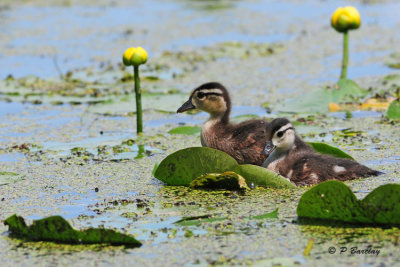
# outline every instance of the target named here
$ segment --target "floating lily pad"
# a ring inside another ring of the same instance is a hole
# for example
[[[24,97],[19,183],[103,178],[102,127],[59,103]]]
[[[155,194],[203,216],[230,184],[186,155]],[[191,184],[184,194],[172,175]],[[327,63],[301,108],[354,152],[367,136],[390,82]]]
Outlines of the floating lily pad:
[[[32,225],[27,226],[23,218],[14,214],[5,220],[5,225],[8,225],[11,235],[30,241],[48,241],[67,244],[99,244],[103,243],[116,246],[123,245],[127,247],[140,247],[141,243],[131,236],[125,235],[117,232],[113,230],[93,228],[81,231],[74,230],[69,223],[65,219],[60,216],[52,216],[40,220],[34,221]]]
[[[176,221],[175,224],[182,226],[197,226],[201,224],[202,223],[211,223],[213,222],[226,220],[229,218],[224,217],[220,217],[217,215],[203,215],[199,216],[185,217],[180,220]],[[268,213],[254,216],[246,217],[244,219],[255,220],[274,219],[278,218],[278,208],[273,211]]]
[[[176,221],[175,224],[183,226],[191,226],[195,225],[196,226],[201,224],[202,223],[209,222],[207,223],[218,221],[226,220],[226,218],[224,217],[220,217],[213,215],[203,215],[199,216],[185,217],[180,220]]]
[[[222,151],[206,147],[192,147],[177,151],[169,155],[160,163],[155,172],[155,177],[169,185],[180,185],[187,186],[196,178],[202,175],[210,173],[222,173],[226,171],[233,171],[243,176],[248,184],[254,183],[254,185],[272,187],[279,187],[292,188],[296,187],[293,185],[283,177],[276,174],[261,167],[253,165],[240,165],[229,155]]]
[[[167,133],[172,134],[177,134],[192,135],[199,134],[201,131],[201,127],[195,126],[181,126],[172,129]]]
[[[332,180],[324,182],[312,188],[302,195],[297,208],[297,213],[300,218],[312,219],[316,220],[335,221],[348,223],[369,224],[379,224],[396,225],[400,224],[400,184],[390,184],[379,187],[366,196],[363,200],[359,201],[348,186],[341,182]]]
[[[311,146],[315,151],[319,153],[324,154],[330,155],[339,158],[345,158],[349,159],[354,160],[352,157],[338,148],[334,147],[324,143],[316,142],[307,142],[307,144]]]
[[[11,172],[7,172],[4,171],[0,172],[0,186],[5,185],[12,183],[14,183],[20,181],[24,179],[24,176],[17,173]]]
[[[313,90],[313,91],[294,99],[290,99],[279,105],[276,109],[281,112],[313,113],[325,113],[329,112],[329,103],[333,102],[336,103],[351,102],[355,100],[359,99],[367,94],[367,91],[359,87],[354,81],[347,79],[342,79],[332,88],[326,88]]]
[[[155,173],[156,178],[170,185],[182,185],[187,186],[196,178],[204,174],[211,173],[220,173],[234,170],[238,164],[235,159],[234,159],[227,154],[219,150],[206,147],[191,147],[174,152],[165,158],[159,165]]]
[[[269,213],[253,216],[250,218],[253,219],[259,220],[266,219],[273,219],[278,218],[278,208],[275,209],[275,210]]]
[[[249,189],[244,178],[236,173],[231,171],[228,171],[223,173],[209,173],[196,178],[190,183],[189,187],[196,188],[206,188],[219,189],[238,190]]]
[[[400,184],[386,184],[375,189],[370,193],[362,200],[362,204],[374,222],[380,224],[393,223],[400,224]]]
[[[400,101],[398,100],[396,100],[391,103],[387,111],[386,116],[391,119],[400,119]]]
[[[236,172],[241,174],[245,179],[248,185],[254,184],[254,185],[266,187],[283,188],[295,188],[296,186],[292,184],[289,180],[272,171],[262,167],[254,165],[248,164],[238,165]]]

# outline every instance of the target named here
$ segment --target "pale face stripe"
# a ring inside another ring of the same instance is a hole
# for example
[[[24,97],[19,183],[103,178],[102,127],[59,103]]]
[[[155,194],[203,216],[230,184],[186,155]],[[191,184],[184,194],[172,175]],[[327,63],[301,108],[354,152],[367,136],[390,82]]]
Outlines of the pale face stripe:
[[[291,123],[290,123],[286,124],[286,125],[281,127],[277,132],[281,131],[285,132],[284,131],[291,127],[293,127]]]
[[[216,89],[201,89],[196,91],[201,92],[206,94],[210,93],[221,94],[222,96],[223,92],[223,91],[219,89],[215,88]]]

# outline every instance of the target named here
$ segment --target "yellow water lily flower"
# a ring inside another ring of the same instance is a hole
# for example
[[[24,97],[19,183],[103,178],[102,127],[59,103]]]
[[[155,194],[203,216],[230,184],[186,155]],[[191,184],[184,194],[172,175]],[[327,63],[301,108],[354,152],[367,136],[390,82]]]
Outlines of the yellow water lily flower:
[[[141,47],[133,48],[135,47],[131,47],[127,49],[126,50],[123,55],[123,62],[125,66],[129,66],[131,65],[138,66],[147,62],[148,55],[147,54],[146,50]]]
[[[361,19],[360,15],[358,11],[355,7],[349,6],[343,7],[345,8],[340,7],[336,9],[331,18],[331,26],[339,32],[347,32],[345,31],[356,29],[360,27],[361,23]]]

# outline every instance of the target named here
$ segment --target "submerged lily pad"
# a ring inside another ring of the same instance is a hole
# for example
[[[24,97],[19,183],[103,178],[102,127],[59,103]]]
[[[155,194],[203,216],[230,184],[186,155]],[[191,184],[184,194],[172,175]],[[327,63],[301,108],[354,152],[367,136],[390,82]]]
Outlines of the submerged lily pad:
[[[127,247],[140,247],[141,243],[131,236],[125,235],[117,232],[113,230],[93,228],[81,231],[74,230],[69,223],[65,219],[60,216],[52,216],[40,220],[34,221],[32,225],[27,226],[23,218],[14,214],[5,220],[5,225],[8,225],[12,235],[22,238],[29,241],[48,241],[69,244],[98,244],[103,243],[115,246],[123,245]]]
[[[201,131],[201,127],[195,126],[181,126],[172,129],[167,133],[172,134],[177,134],[192,135],[199,134]]]
[[[400,184],[389,184],[379,187],[366,196],[363,200],[359,201],[348,186],[341,182],[332,180],[324,182],[312,188],[302,195],[297,208],[297,215],[301,218],[330,221],[335,221],[348,223],[369,224],[379,224],[396,225],[400,224]]]
[[[396,100],[391,103],[387,111],[386,116],[391,119],[400,119],[400,101],[398,100]]]
[[[24,176],[17,173],[11,172],[1,171],[0,174],[0,186],[10,184],[10,183],[14,183],[18,181],[20,181],[24,179]]]
[[[229,155],[222,151],[206,147],[191,147],[174,152],[165,158],[159,165],[155,171],[155,177],[169,185],[179,185],[188,186],[196,178],[202,175],[212,173],[222,173],[228,171],[233,171],[243,176],[247,183],[260,186],[286,188],[292,188],[296,187],[293,185],[283,177],[275,173],[258,166],[252,165],[240,165]]]
[[[196,178],[190,183],[189,187],[196,188],[206,188],[219,189],[238,190],[249,189],[244,178],[236,173],[231,171],[228,171],[223,173],[209,173]]]
[[[315,151],[319,153],[324,154],[330,155],[339,158],[345,158],[353,160],[355,159],[349,155],[338,148],[334,147],[324,143],[318,142],[307,142],[307,144],[311,146]]]

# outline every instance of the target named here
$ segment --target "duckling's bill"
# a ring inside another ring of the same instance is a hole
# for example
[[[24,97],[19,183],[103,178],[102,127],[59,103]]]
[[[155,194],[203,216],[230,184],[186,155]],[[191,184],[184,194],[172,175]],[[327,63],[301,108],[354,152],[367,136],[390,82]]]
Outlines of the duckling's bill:
[[[275,144],[274,146],[272,142],[273,141],[268,141],[265,146],[262,152],[262,154],[267,155],[271,154],[276,148]]]
[[[192,104],[192,98],[188,98],[190,99],[184,103],[177,111],[177,113],[180,113],[190,110],[197,108]]]

